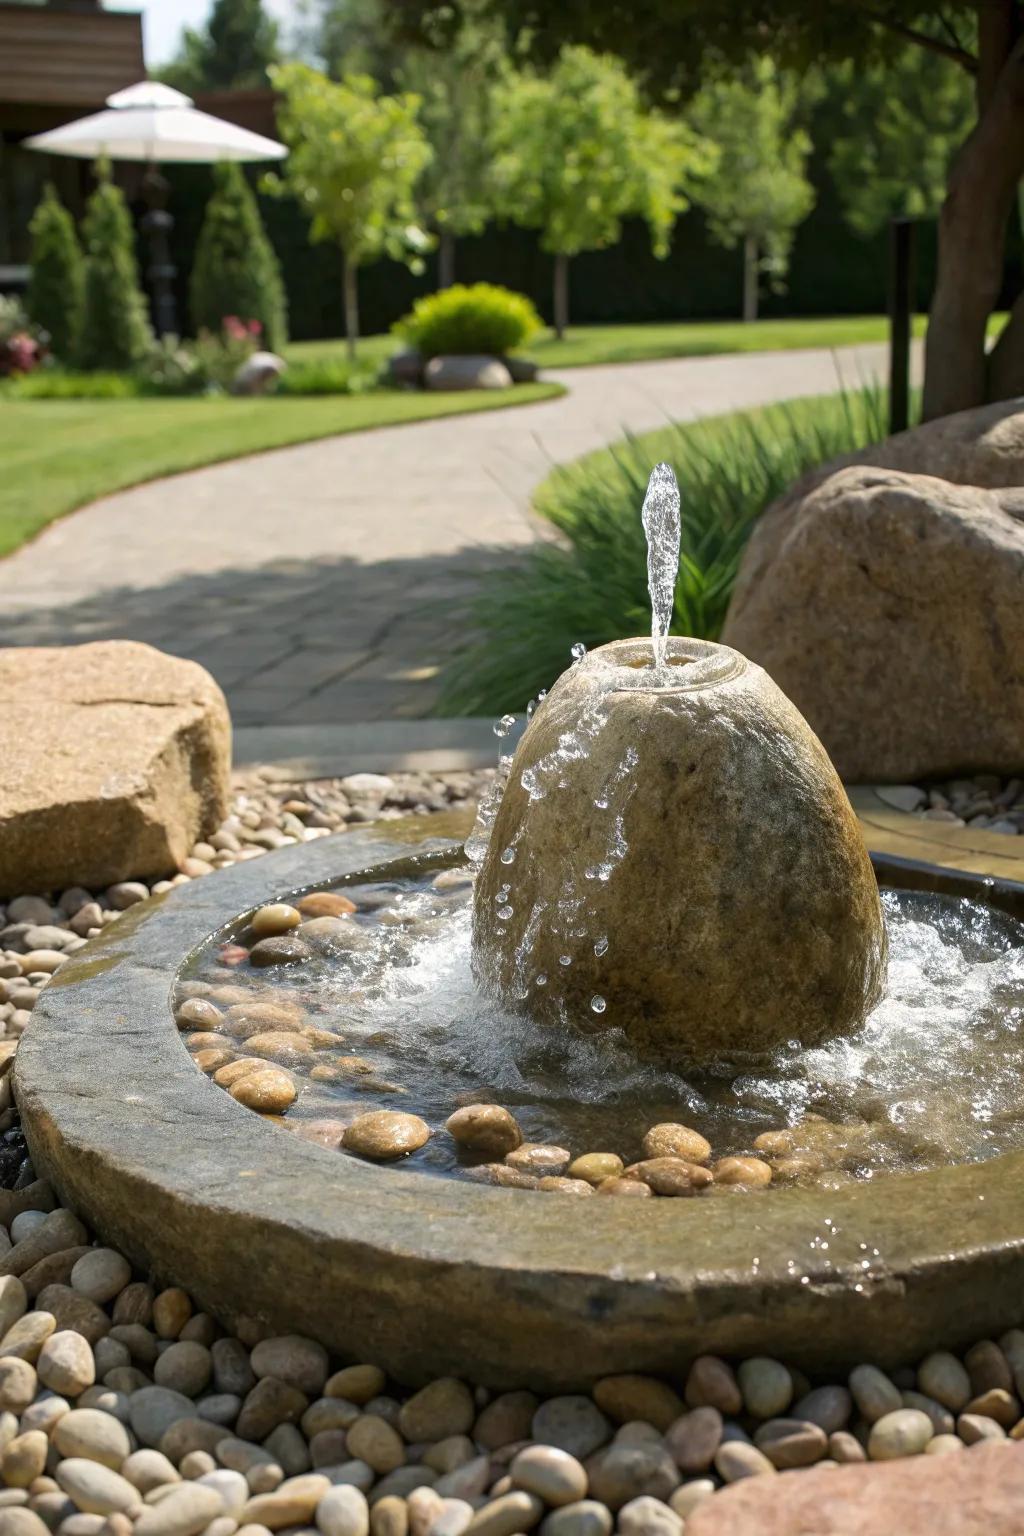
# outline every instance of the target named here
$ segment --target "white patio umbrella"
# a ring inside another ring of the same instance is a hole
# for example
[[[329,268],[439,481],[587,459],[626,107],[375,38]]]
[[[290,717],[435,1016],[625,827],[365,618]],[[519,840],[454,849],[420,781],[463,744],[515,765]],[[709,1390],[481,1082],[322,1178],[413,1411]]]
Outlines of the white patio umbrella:
[[[167,238],[173,222],[165,210],[166,186],[154,171],[157,164],[272,161],[284,158],[288,151],[283,144],[197,109],[189,97],[159,82],[144,81],[109,96],[105,110],[24,140],[26,147],[47,153],[91,160],[101,158],[145,163],[151,168],[144,183],[151,210],[142,223],[151,239],[151,262],[148,274],[152,285],[158,328],[161,332],[176,331],[172,286],[175,271],[170,262]]]

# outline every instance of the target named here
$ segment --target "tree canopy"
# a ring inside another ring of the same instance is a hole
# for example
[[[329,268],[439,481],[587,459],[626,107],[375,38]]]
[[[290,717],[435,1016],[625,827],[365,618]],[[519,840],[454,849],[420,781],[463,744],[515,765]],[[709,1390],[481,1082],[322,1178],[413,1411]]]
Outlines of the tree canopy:
[[[414,195],[417,183],[431,158],[431,150],[419,121],[419,98],[411,93],[383,95],[371,77],[352,75],[337,83],[305,64],[294,62],[273,69],[272,82],[283,95],[277,123],[290,152],[280,176],[267,177],[268,188],[294,195],[311,220],[310,237],[314,243],[331,242],[340,248],[344,261],[347,333],[353,347],[359,321],[355,300],[355,274],[358,267],[386,255],[419,270],[430,240],[418,223]]]
[[[185,28],[178,57],[162,71],[162,79],[185,92],[267,86],[269,69],[278,56],[278,30],[276,22],[264,11],[262,0],[216,0],[204,29]]]
[[[929,52],[908,45],[895,51],[890,61],[861,67],[847,62],[830,71],[830,83],[840,103],[841,128],[830,144],[829,167],[841,195],[848,223],[859,234],[872,235],[892,217],[933,218],[942,206],[951,161],[970,130],[975,114],[974,95],[970,76]]]
[[[691,121],[718,149],[716,173],[703,181],[698,199],[706,214],[712,238],[727,248],[744,243],[746,267],[744,318],[755,318],[759,272],[765,271],[773,287],[782,287],[795,230],[812,209],[816,194],[805,173],[812,145],[807,131],[798,124],[801,90],[795,78],[783,74],[769,57],[752,61],[744,71],[724,70],[702,87],[687,111]]]
[[[540,231],[542,249],[567,256],[609,245],[619,237],[623,219],[637,215],[647,222],[656,254],[665,254],[676,217],[688,204],[687,190],[696,175],[711,169],[710,148],[684,124],[643,108],[638,89],[618,59],[580,47],[565,47],[551,72],[508,73],[495,92],[492,136],[493,178],[498,209],[509,219]]]

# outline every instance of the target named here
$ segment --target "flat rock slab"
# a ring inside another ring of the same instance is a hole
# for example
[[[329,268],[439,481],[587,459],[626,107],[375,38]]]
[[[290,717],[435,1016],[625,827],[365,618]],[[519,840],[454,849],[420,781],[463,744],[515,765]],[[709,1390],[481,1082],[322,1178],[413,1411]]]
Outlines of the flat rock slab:
[[[958,1455],[914,1457],[887,1463],[789,1472],[777,1477],[752,1477],[717,1494],[686,1520],[686,1536],[803,1536],[1019,1536],[1024,1527],[1024,1446],[1003,1443],[972,1448]]]
[[[222,692],[204,668],[137,642],[109,641],[75,647],[0,649],[0,708],[5,718],[22,722],[0,755],[0,896],[79,885],[100,887],[125,878],[162,876],[174,870],[199,838],[212,832],[227,812],[231,755],[231,722]]]

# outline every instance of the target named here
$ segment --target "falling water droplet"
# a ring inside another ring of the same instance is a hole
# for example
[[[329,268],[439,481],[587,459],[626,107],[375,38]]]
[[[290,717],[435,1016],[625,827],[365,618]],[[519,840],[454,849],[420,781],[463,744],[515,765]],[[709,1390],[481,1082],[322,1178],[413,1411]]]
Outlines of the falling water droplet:
[[[516,723],[516,717],[512,714],[505,714],[494,724],[493,729],[495,736],[501,739],[507,737],[509,733]]]
[[[505,865],[510,865],[515,862],[516,852],[513,846],[508,846],[500,853],[500,861]]]
[[[547,689],[542,689],[538,692],[537,699],[537,704],[541,703],[547,696]]]
[[[587,651],[586,645],[582,642],[575,642],[571,648],[571,656],[575,662],[580,662],[585,656]]]
[[[568,955],[563,955],[559,957],[559,964],[564,967],[569,967],[572,963],[572,958]]]
[[[497,917],[502,921],[507,921],[513,916],[513,908],[507,904],[497,908]]]
[[[594,955],[599,958],[607,953],[609,946],[609,942],[606,936],[603,936],[594,943]]]
[[[529,701],[526,708],[526,716],[529,721],[531,719],[537,707],[539,701],[534,698]]]
[[[537,986],[542,987],[547,985],[548,979],[547,975],[544,973],[538,973],[535,979]]]
[[[594,995],[591,1000],[590,1006],[592,1011],[596,1014],[603,1014],[607,1006],[606,1001],[601,995]]]

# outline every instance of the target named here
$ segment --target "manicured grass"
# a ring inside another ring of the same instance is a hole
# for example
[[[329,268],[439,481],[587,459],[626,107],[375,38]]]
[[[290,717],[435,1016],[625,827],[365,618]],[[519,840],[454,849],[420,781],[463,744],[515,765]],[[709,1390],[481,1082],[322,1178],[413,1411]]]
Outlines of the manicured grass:
[[[548,330],[521,350],[547,369],[680,357],[770,350],[791,350],[884,342],[888,337],[888,319],[882,315],[814,317],[759,321],[748,324],[738,321],[687,321],[626,325],[574,325],[562,343]],[[345,345],[337,339],[293,343],[287,350],[287,356],[305,360],[337,354]],[[375,363],[383,362],[399,344],[393,336],[379,334],[359,341],[359,357]],[[1006,315],[993,315],[989,327],[990,339],[1000,331]],[[927,316],[915,316],[914,336],[923,337],[927,328]]]
[[[267,449],[358,430],[542,400],[563,393],[557,384],[520,385],[513,393],[482,391],[447,394],[380,392],[341,397],[243,399],[0,400],[0,556],[9,553],[51,521],[103,495],[148,480]]]
[[[547,330],[521,350],[544,367],[555,368],[724,353],[826,347],[885,341],[889,327],[885,316],[842,316],[760,321],[748,324],[739,321],[675,322],[628,325],[582,325],[573,327],[561,343]],[[297,342],[286,348],[287,357],[304,360],[332,356],[343,350],[344,342],[337,339]],[[363,338],[358,344],[360,358],[375,363],[382,363],[399,344],[390,334]],[[924,335],[926,316],[915,318],[915,335]]]

